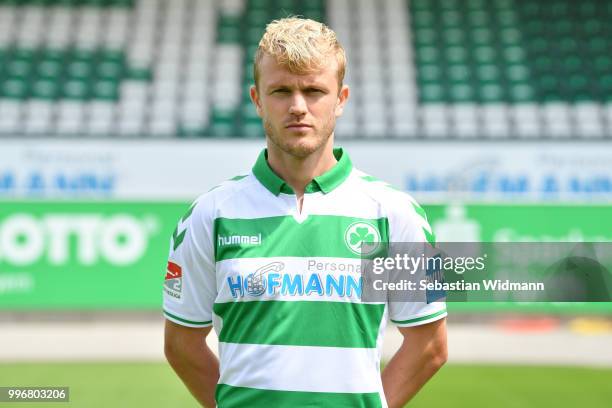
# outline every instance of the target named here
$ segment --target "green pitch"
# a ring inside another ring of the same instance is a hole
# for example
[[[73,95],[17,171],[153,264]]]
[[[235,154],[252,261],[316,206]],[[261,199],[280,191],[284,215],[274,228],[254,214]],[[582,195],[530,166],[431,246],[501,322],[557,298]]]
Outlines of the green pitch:
[[[440,407],[467,408],[485,408],[552,407],[557,408],[582,406],[592,408],[609,407],[612,400],[612,369],[590,369],[558,367],[477,366],[471,365],[448,365],[442,369],[411,403],[409,407],[422,408]],[[167,365],[162,363],[76,363],[72,364],[0,364],[0,386],[70,386],[70,403],[22,403],[16,404],[0,403],[0,407],[85,407],[89,408],[126,407],[197,407],[193,399]]]

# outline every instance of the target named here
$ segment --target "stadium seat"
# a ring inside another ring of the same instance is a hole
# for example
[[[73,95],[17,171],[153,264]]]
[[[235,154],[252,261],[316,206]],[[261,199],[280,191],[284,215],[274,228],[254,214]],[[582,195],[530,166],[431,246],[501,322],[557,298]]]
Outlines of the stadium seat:
[[[532,139],[541,138],[542,132],[542,123],[539,105],[534,103],[529,103],[523,104],[516,105],[510,108],[510,113],[513,123],[514,132],[518,137]]]
[[[111,135],[114,128],[115,114],[116,111],[114,106],[105,102],[97,101],[89,104],[86,113],[88,119],[87,132],[88,135],[97,136],[107,136]]]
[[[605,123],[603,119],[600,105],[598,104],[588,102],[586,103],[579,103],[574,107],[576,128],[579,136],[585,138],[597,138],[602,136],[605,130]]]
[[[510,124],[508,112],[508,106],[504,104],[486,104],[481,107],[481,115],[483,126],[483,132],[492,138],[503,138],[509,136],[510,128]]]
[[[26,103],[24,115],[24,133],[30,135],[41,135],[48,131],[52,118],[54,106],[45,101],[32,99]]]
[[[453,125],[453,132],[458,138],[462,139],[473,138],[481,135],[479,119],[479,110],[477,105],[472,103],[458,103],[451,106],[450,111],[450,115]]]
[[[433,138],[443,138],[449,136],[450,120],[448,120],[448,106],[444,104],[429,104],[420,108],[420,118],[422,125],[424,134],[428,137]]]
[[[6,99],[4,100],[0,100],[0,132],[7,133],[17,132],[21,124],[22,103],[17,100],[10,100]]]
[[[497,114],[484,114],[482,132],[489,136],[510,137],[514,131],[523,136],[531,135],[543,137],[538,128],[539,119],[533,116],[541,110],[528,108],[536,103],[543,107],[548,134],[555,137],[577,136],[594,137],[602,134],[603,121],[600,115],[591,115],[578,106],[584,103],[601,104],[611,93],[602,91],[611,87],[603,74],[612,68],[612,59],[609,55],[609,38],[605,37],[606,20],[611,17],[609,8],[602,7],[602,3],[592,0],[581,2],[558,0],[553,7],[541,7],[533,0],[487,2],[473,0],[439,1],[409,1],[419,89],[419,99],[422,104],[457,103],[482,103],[485,113],[492,110],[485,106],[509,103],[518,107],[508,107],[507,121]],[[566,114],[579,120],[573,129],[573,120],[567,119]],[[529,114],[529,121],[520,121],[524,114]],[[561,122],[554,122],[562,110]]]
[[[276,18],[297,14],[326,22],[336,31],[348,54],[349,66],[345,80],[352,88],[351,100],[335,134],[340,138],[478,138],[483,139],[542,138],[573,138],[583,140],[612,137],[612,119],[607,108],[612,100],[612,62],[609,23],[612,19],[612,7],[600,0],[556,0],[546,7],[536,0],[231,0],[0,0],[0,108],[0,137],[26,135],[71,136],[79,134],[104,137],[263,137],[261,122],[252,108],[248,88],[253,83],[252,58],[266,24]]]
[[[573,130],[571,121],[570,110],[566,104],[556,103],[549,103],[544,105],[543,110],[545,122],[545,130],[547,135],[552,138],[569,138],[572,134]]]
[[[84,119],[85,107],[81,101],[68,99],[58,102],[57,109],[57,120],[55,129],[50,131],[58,135],[65,135],[74,136],[82,134],[85,129]]]

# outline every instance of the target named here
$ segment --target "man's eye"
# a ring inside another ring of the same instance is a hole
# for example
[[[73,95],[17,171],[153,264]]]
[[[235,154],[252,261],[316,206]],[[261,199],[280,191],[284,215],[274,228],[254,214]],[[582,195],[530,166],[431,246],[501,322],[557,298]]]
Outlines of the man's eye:
[[[320,89],[310,88],[312,89],[307,89],[306,92],[311,93],[322,93],[324,92]]]
[[[289,92],[287,89],[276,89],[278,90],[274,90],[273,93],[276,93],[285,94]]]

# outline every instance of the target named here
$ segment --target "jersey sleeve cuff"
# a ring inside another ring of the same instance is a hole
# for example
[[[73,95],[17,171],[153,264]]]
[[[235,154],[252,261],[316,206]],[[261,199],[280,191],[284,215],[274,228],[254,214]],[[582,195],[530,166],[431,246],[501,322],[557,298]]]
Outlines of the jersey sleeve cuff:
[[[421,325],[433,322],[441,319],[447,316],[447,312],[446,308],[436,312],[421,316],[405,320],[397,320],[391,319],[391,323],[392,322],[399,327],[409,327]]]
[[[165,318],[177,324],[184,326],[198,328],[207,327],[212,325],[212,320],[204,321],[198,321],[190,320],[169,312],[165,308],[163,312],[165,317]]]

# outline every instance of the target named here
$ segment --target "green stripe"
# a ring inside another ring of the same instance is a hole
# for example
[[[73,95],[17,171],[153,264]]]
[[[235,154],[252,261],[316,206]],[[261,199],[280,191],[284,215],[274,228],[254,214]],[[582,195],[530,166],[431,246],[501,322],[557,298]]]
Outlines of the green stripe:
[[[371,182],[377,182],[382,183],[382,185],[386,187],[397,191],[402,191],[389,183],[385,182],[382,180],[376,177],[370,175],[366,175],[366,176],[361,177],[364,181]]]
[[[433,247],[435,247],[436,243],[436,238],[434,233],[430,231],[423,227],[422,230],[429,244]]]
[[[164,314],[169,317],[182,322],[195,325],[209,325],[213,322],[211,321],[207,321],[201,322],[191,321],[177,316],[170,313],[165,310],[164,309]]]
[[[194,209],[197,204],[197,202],[194,202],[185,214],[181,219],[180,222],[182,223],[186,221],[191,215],[192,214]]]
[[[244,302],[214,303],[214,313],[223,318],[223,327],[219,336],[219,341],[232,343],[278,345],[315,346],[359,348],[375,348],[379,329],[384,310],[385,304],[368,304],[344,302],[309,301],[250,301]]]
[[[217,384],[215,397],[219,408],[242,408],[246,407],[253,408],[335,408],[378,408],[382,406],[379,393],[347,393],[313,392],[283,391],[230,386],[225,384]]]
[[[368,219],[327,215],[311,215],[300,224],[291,216],[280,216],[249,219],[239,219],[219,218],[215,219],[215,258],[217,262],[228,259],[290,256],[295,257],[310,257],[314,256],[327,257],[354,258],[359,259],[360,255],[353,253],[345,241],[345,232],[350,225],[356,222],[365,222],[369,223],[378,229],[383,243],[388,243],[388,222],[386,218]],[[237,236],[257,236],[261,233],[262,241],[260,245],[246,245],[232,244],[219,246],[219,235],[224,237]],[[387,246],[381,245],[381,252]]]
[[[427,216],[425,211],[421,206],[414,202],[412,202],[413,207],[416,213],[420,216],[426,221],[424,222],[428,222]]]
[[[445,309],[435,313],[417,318],[400,321],[395,320],[391,319],[392,322],[398,324],[407,324],[414,323],[434,318],[443,314],[446,313],[446,309]]]

